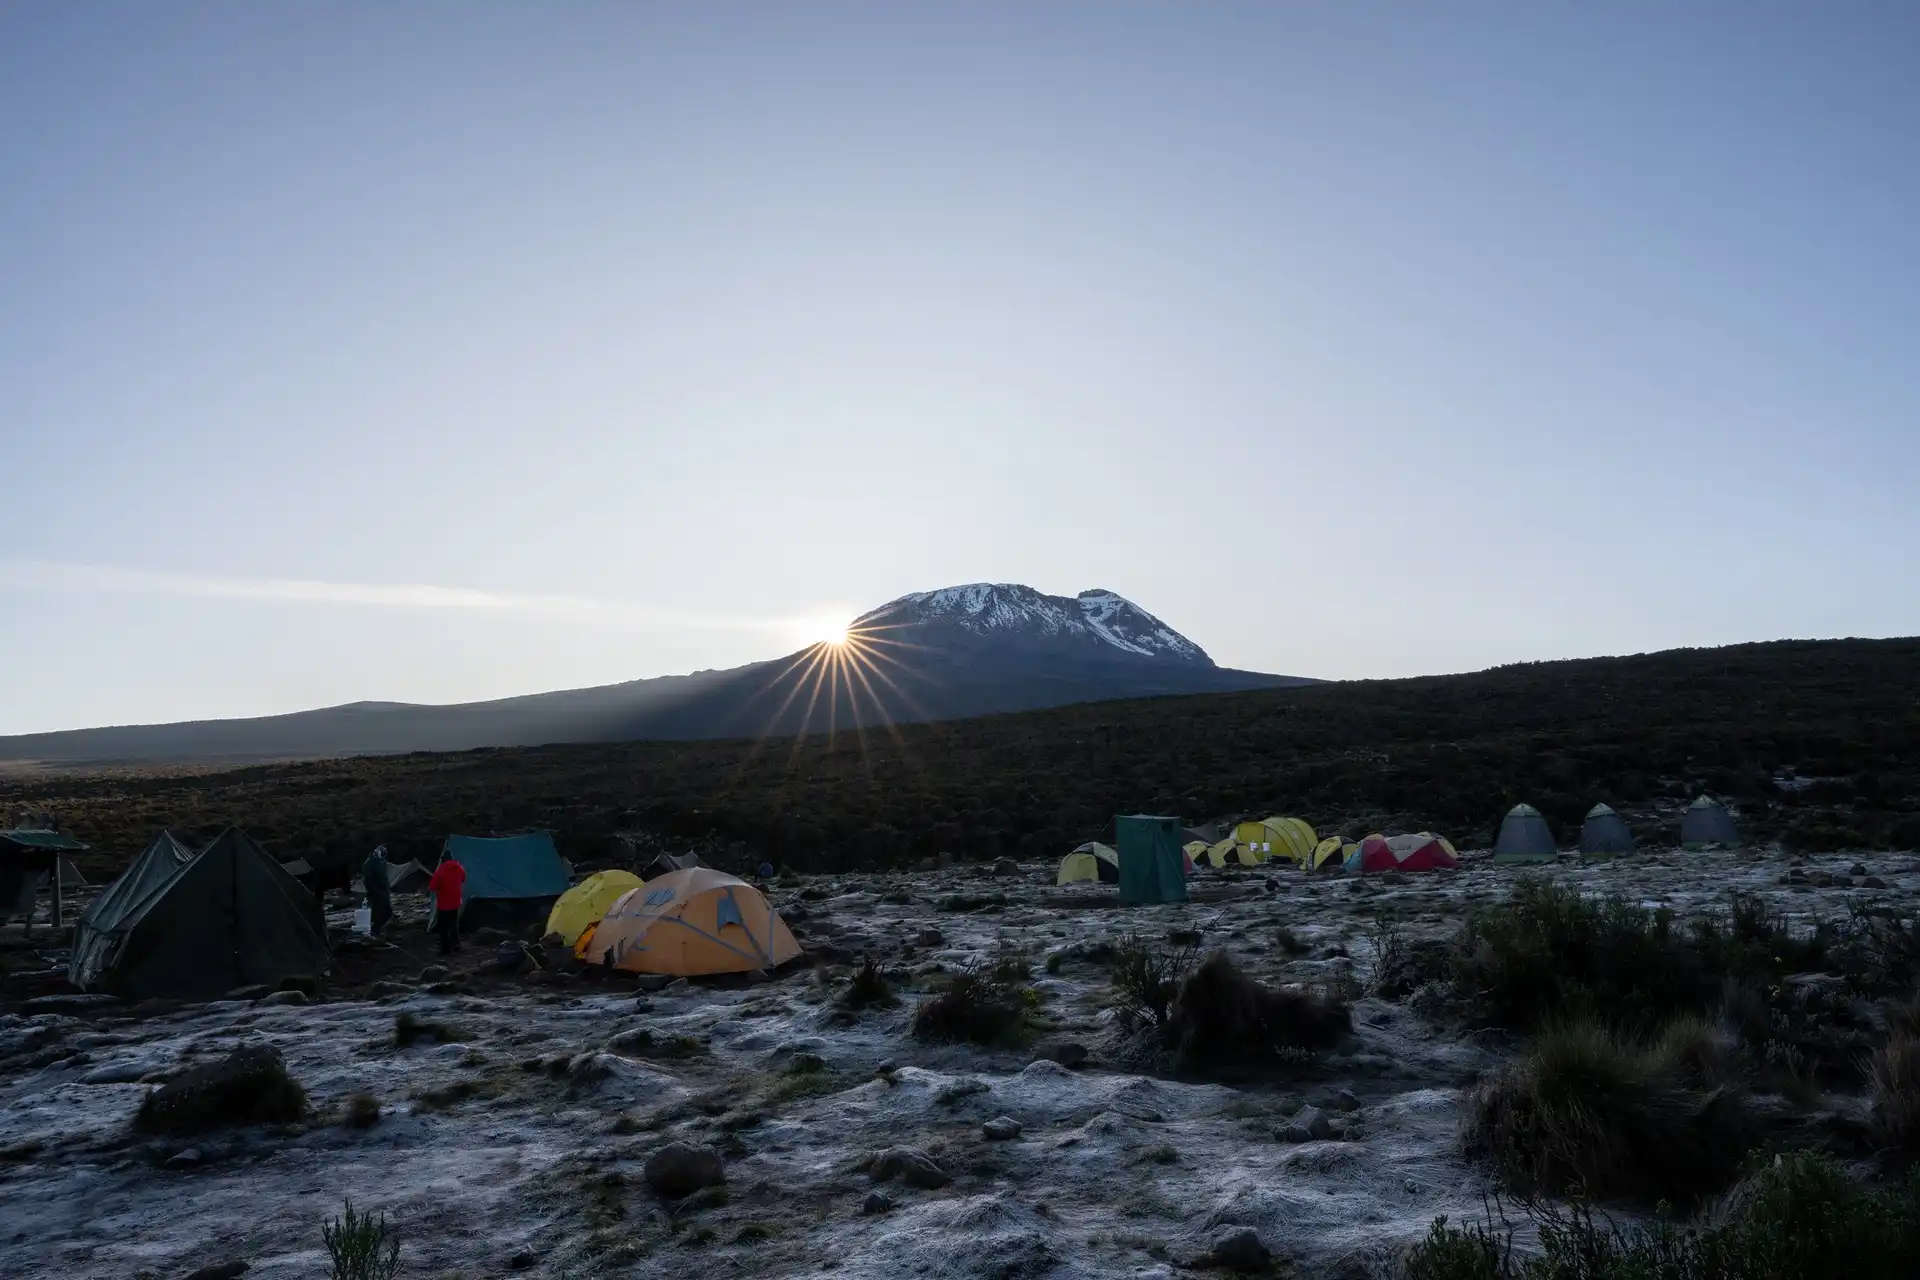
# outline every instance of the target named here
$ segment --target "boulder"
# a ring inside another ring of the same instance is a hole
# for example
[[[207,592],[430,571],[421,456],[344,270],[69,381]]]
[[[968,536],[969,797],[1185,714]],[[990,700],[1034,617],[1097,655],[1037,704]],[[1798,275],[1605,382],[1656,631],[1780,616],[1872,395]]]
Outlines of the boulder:
[[[1330,1118],[1320,1108],[1309,1105],[1303,1107],[1283,1130],[1281,1135],[1284,1141],[1295,1143],[1330,1140],[1335,1134]]]
[[[674,980],[671,975],[650,973],[644,973],[637,976],[635,987],[637,992],[650,994],[662,991]]]
[[[1207,1260],[1214,1265],[1242,1273],[1258,1273],[1268,1269],[1272,1262],[1272,1254],[1253,1228],[1239,1228],[1222,1234],[1213,1240],[1208,1251]]]
[[[944,936],[940,930],[929,927],[919,931],[914,940],[914,946],[922,948],[937,948],[944,945]]]
[[[310,1002],[305,992],[295,989],[276,991],[262,998],[260,1004],[268,1006],[304,1006]]]
[[[1024,1128],[1018,1121],[1006,1116],[1001,1116],[987,1121],[982,1126],[983,1137],[990,1141],[1011,1141],[1019,1138]]]
[[[225,993],[223,1000],[251,1001],[259,1000],[273,993],[275,988],[268,984],[251,984],[237,987]]]
[[[898,1180],[914,1187],[931,1190],[946,1186],[953,1180],[928,1154],[915,1148],[893,1147],[873,1158],[868,1167],[869,1176],[876,1182]]]
[[[236,1049],[220,1061],[191,1069],[146,1095],[136,1118],[136,1126],[148,1132],[196,1132],[219,1127],[292,1122],[303,1118],[307,1107],[304,1090],[288,1076],[281,1053],[268,1044],[248,1044]]]
[[[993,864],[992,873],[994,877],[999,878],[1017,877],[1020,872],[1019,866],[1012,858],[1002,857]]]
[[[447,979],[451,972],[447,966],[439,964],[430,964],[422,969],[417,978],[417,982],[426,983],[440,981]]]
[[[1087,1060],[1090,1052],[1085,1045],[1071,1040],[1044,1041],[1035,1051],[1040,1059],[1054,1062],[1070,1069],[1077,1068]]]
[[[676,1141],[656,1151],[644,1165],[644,1175],[649,1185],[661,1195],[686,1195],[705,1187],[719,1185],[725,1182],[724,1164],[718,1151],[712,1148]]]
[[[871,1216],[885,1213],[896,1207],[896,1202],[884,1193],[877,1190],[871,1190],[866,1196],[862,1205],[862,1213]]]

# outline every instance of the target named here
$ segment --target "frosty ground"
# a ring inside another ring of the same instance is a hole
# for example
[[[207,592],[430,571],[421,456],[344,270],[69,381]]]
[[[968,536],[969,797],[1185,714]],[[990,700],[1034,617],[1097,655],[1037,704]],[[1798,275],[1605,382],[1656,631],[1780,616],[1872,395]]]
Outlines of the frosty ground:
[[[1121,909],[1107,887],[1053,886],[1051,866],[809,878],[773,891],[811,959],[758,983],[677,984],[651,993],[602,974],[497,978],[485,947],[461,952],[452,971],[299,1003],[226,1001],[148,1012],[117,1007],[0,1014],[0,1276],[179,1277],[224,1261],[246,1261],[251,1277],[325,1276],[320,1225],[348,1199],[385,1212],[401,1233],[404,1276],[651,1276],[696,1266],[705,1274],[765,1276],[1139,1277],[1185,1273],[1227,1228],[1254,1227],[1284,1273],[1382,1276],[1437,1215],[1478,1217],[1488,1183],[1459,1153],[1459,1093],[1513,1051],[1508,1038],[1435,1026],[1403,1002],[1357,999],[1351,1040],[1314,1061],[1224,1082],[1138,1073],[1112,1051],[1109,973],[1087,953],[1124,935],[1194,934],[1262,980],[1348,987],[1366,977],[1374,922],[1391,914],[1413,938],[1450,935],[1469,905],[1504,898],[1519,872],[1472,857],[1460,872],[1357,879],[1264,869],[1198,878],[1194,903]],[[1900,854],[1820,858],[1792,885],[1781,853],[1666,851],[1589,864],[1570,860],[1530,872],[1686,913],[1714,908],[1742,888],[1799,922],[1843,914],[1848,898],[1904,905],[1920,890],[1920,862]],[[153,1081],[252,1041],[277,1046],[314,1105],[307,1123],[162,1140],[136,1135],[130,1119]],[[1031,960],[1038,1026],[1019,1048],[924,1043],[910,1035],[914,1003],[965,964],[1013,953]],[[726,1158],[726,1189],[667,1202],[640,1177],[647,1157],[674,1139],[717,1146]],[[835,1004],[852,961],[875,954],[901,982],[897,1006],[849,1013]],[[952,1180],[935,1190],[873,1180],[862,1168],[872,1153],[901,1145],[924,1151]],[[1331,1118],[1327,1138],[1298,1141],[1288,1124],[1309,1103]],[[348,1098],[364,1092],[381,1105],[377,1124],[348,1125]],[[394,1034],[399,1014],[429,1028],[403,1047]],[[990,1140],[984,1122],[1013,1119],[1019,1136]]]

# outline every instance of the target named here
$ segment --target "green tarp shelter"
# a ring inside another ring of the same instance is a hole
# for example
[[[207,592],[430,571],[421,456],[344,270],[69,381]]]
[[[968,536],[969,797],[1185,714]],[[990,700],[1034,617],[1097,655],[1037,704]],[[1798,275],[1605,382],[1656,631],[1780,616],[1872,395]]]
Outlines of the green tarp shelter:
[[[448,836],[442,848],[466,869],[465,893],[460,926],[466,931],[485,926],[512,928],[530,921],[544,921],[557,898],[568,890],[572,871],[559,855],[549,832],[541,831],[506,837]]]
[[[1122,904],[1188,901],[1182,849],[1182,827],[1177,818],[1163,816],[1133,815],[1115,817],[1116,845],[1120,863],[1119,890]]]
[[[1557,857],[1557,845],[1549,825],[1541,812],[1529,804],[1523,803],[1514,806],[1504,818],[1496,839],[1494,860],[1498,863],[1552,862]]]
[[[1734,846],[1740,844],[1740,836],[1733,818],[1722,803],[1709,795],[1701,794],[1689,807],[1683,816],[1681,827],[1681,841],[1684,847],[1695,847],[1712,844]]]
[[[324,975],[332,968],[319,904],[269,854],[237,828],[228,828],[196,854],[164,831],[88,909],[77,926],[68,977],[82,989],[103,989],[131,998],[213,999],[242,986]]]
[[[1633,852],[1636,846],[1631,830],[1615,810],[1605,803],[1597,803],[1587,814],[1583,824],[1580,840],[1581,854],[1597,856]]]

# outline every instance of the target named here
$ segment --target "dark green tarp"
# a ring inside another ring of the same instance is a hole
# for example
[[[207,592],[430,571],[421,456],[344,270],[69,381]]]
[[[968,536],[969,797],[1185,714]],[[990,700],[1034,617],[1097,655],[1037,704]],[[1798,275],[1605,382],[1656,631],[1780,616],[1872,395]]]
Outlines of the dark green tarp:
[[[507,837],[448,836],[442,847],[466,868],[461,926],[464,931],[484,926],[511,928],[535,920],[544,921],[555,900],[570,887],[570,868],[560,857],[549,832],[542,831]]]
[[[1188,899],[1181,842],[1182,828],[1177,818],[1145,815],[1116,816],[1116,845],[1120,865],[1119,882],[1121,903],[1184,902]]]
[[[269,855],[239,829],[229,828],[195,855],[164,831],[120,878],[90,906],[77,927],[69,977],[82,989],[104,989],[132,998],[212,999],[240,986],[277,983],[288,977],[320,977],[332,968],[319,904]]]

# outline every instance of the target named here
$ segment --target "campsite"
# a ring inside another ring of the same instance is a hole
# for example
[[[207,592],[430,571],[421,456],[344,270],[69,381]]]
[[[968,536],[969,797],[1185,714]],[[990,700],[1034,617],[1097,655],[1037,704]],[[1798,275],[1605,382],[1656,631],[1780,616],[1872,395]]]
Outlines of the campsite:
[[[1503,1176],[1462,1142],[1463,1101],[1525,1048],[1517,1034],[1475,1031],[1446,955],[1468,919],[1548,885],[1689,921],[1754,911],[1801,941],[1822,921],[1912,917],[1920,900],[1920,859],[1910,854],[1806,856],[1742,842],[1725,807],[1712,818],[1731,842],[1681,843],[1714,804],[1674,803],[1670,819],[1624,803],[1598,816],[1675,836],[1623,852],[1580,853],[1591,820],[1525,863],[1430,832],[1328,837],[1294,814],[1203,824],[1121,814],[1093,840],[1042,861],[939,859],[893,871],[733,876],[690,855],[629,854],[639,868],[570,865],[550,836],[445,839],[480,893],[453,955],[437,955],[418,875],[398,881],[386,936],[365,937],[357,887],[310,895],[241,830],[224,831],[203,846],[157,835],[116,885],[85,889],[68,972],[28,974],[29,944],[11,942],[0,1032],[0,1177],[15,1233],[0,1245],[5,1275],[143,1275],[332,1275],[320,1227],[347,1203],[384,1215],[407,1276],[646,1275],[695,1266],[745,1275],[1134,1276],[1190,1272],[1395,1277],[1438,1219],[1478,1223]],[[1334,1011],[1295,1047],[1157,1038],[1173,991],[1127,977],[1142,964],[1192,988],[1206,953],[1230,957],[1230,979]],[[1872,1160],[1870,1087],[1838,1059],[1873,1040],[1859,1029],[1799,1090],[1766,1075],[1750,1083],[1753,1113]],[[160,1121],[166,1083],[230,1070],[237,1050],[298,1084],[299,1105],[204,1125]],[[247,931],[272,921],[276,950],[220,992],[210,958],[263,952]],[[1497,829],[1538,839],[1537,811],[1520,801]],[[231,937],[168,919],[252,921]],[[1621,1193],[1609,1205],[1631,1223],[1649,1206]],[[1807,1046],[1832,1029],[1800,1026]]]

